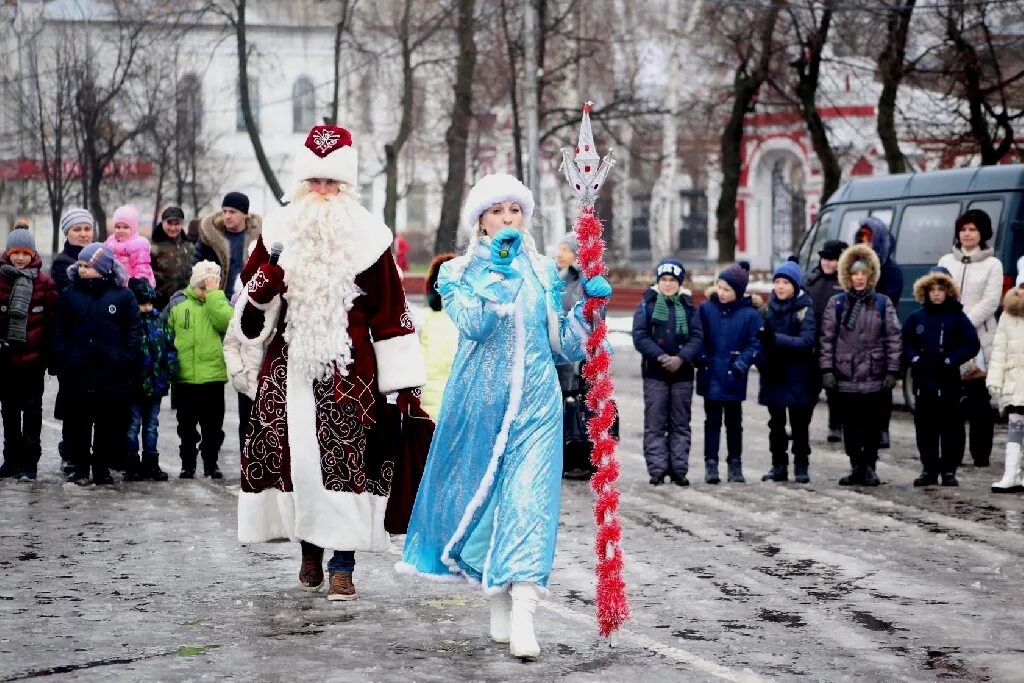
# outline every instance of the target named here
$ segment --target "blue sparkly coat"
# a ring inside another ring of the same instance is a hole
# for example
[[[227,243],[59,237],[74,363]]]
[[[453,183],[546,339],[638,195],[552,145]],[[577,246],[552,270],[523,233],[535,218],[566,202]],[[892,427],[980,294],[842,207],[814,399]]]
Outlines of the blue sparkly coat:
[[[410,521],[399,571],[442,579],[466,579],[494,592],[517,582],[531,582],[545,588],[552,568],[559,517],[562,458],[563,409],[555,363],[583,361],[588,327],[582,323],[582,301],[568,315],[562,310],[562,284],[552,259],[520,253],[513,262],[514,272],[503,278],[492,270],[488,245],[480,243],[472,253],[441,265],[437,288],[459,332],[459,343],[437,420],[436,429]]]

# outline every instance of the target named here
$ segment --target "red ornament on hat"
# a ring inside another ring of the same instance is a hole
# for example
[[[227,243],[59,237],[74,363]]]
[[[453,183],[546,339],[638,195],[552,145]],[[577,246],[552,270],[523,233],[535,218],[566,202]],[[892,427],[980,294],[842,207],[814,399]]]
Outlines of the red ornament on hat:
[[[311,128],[304,145],[317,156],[322,159],[338,148],[352,146],[352,137],[349,131],[341,127],[330,125],[318,125]]]

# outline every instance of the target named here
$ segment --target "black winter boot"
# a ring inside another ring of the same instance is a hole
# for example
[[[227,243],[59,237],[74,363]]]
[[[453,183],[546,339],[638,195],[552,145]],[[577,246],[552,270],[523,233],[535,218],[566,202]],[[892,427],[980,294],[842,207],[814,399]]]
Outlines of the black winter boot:
[[[720,481],[718,467],[718,460],[705,460],[705,483],[718,485]]]
[[[796,465],[794,468],[795,473],[794,478],[795,483],[810,483],[809,468],[807,465]]]
[[[216,461],[209,462],[204,460],[204,476],[217,480],[222,479],[224,475],[219,469]]]
[[[141,481],[146,478],[142,470],[140,458],[137,454],[126,454],[123,459],[124,470],[123,480],[127,482],[132,482]]]
[[[881,482],[873,466],[869,466],[864,470],[863,485],[871,487],[879,486]]]
[[[913,486],[918,487],[923,487],[936,485],[938,482],[938,474],[925,471],[913,481]]]
[[[729,463],[728,468],[728,482],[733,483],[746,483],[742,470],[742,465],[738,461],[733,463]]]
[[[950,486],[954,487],[959,485],[958,481],[955,476],[955,473],[943,473],[941,476],[941,486]]]
[[[15,477],[18,473],[16,465],[14,463],[12,458],[5,458],[0,468],[0,478],[8,478]]]
[[[144,478],[153,481],[168,481],[168,474],[160,468],[159,461],[159,453],[155,452],[143,452],[141,462],[141,470]]]
[[[788,468],[785,466],[772,466],[768,472],[762,476],[762,481],[784,482],[788,481]]]
[[[865,470],[862,466],[854,466],[849,474],[841,478],[838,483],[842,486],[848,486],[863,485],[864,483]]]

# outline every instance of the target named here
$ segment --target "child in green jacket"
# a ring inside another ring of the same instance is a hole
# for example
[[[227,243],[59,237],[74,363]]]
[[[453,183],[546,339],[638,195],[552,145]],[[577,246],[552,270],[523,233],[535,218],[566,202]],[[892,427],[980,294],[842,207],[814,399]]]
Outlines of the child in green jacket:
[[[197,455],[201,452],[205,476],[215,479],[224,478],[217,465],[219,450],[224,439],[223,424],[225,410],[224,389],[227,379],[222,340],[234,312],[220,285],[220,267],[210,261],[202,261],[194,265],[189,287],[172,297],[165,311],[178,355],[179,369],[176,381],[178,432],[180,443],[181,470],[179,478],[194,479]]]

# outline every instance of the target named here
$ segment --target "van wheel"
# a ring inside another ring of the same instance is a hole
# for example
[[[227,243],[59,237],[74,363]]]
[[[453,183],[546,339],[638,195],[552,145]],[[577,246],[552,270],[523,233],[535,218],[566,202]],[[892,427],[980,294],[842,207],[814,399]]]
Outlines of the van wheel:
[[[903,377],[902,388],[905,405],[912,414],[915,412],[916,404],[916,399],[914,393],[913,380],[910,372],[906,372]]]

